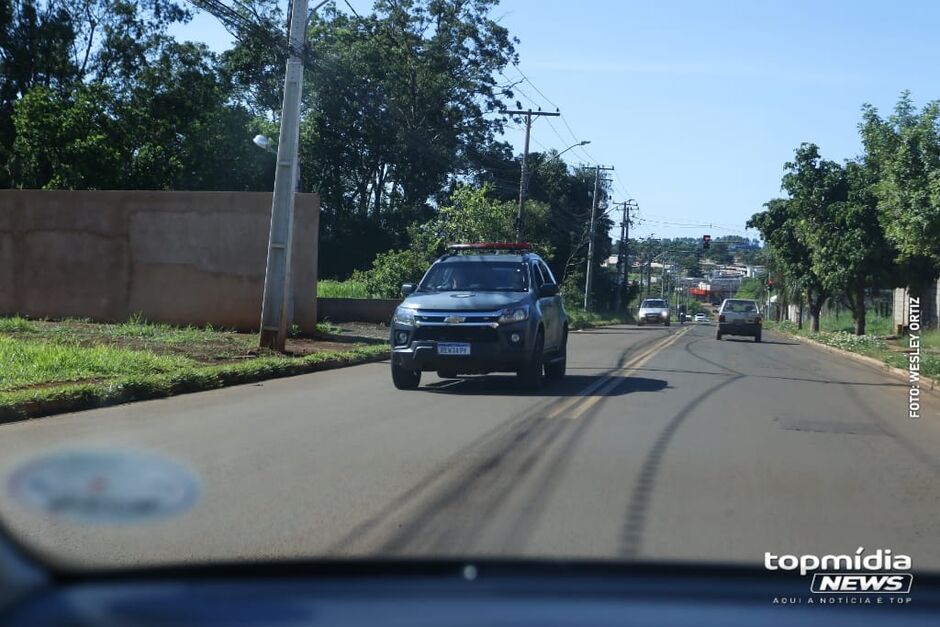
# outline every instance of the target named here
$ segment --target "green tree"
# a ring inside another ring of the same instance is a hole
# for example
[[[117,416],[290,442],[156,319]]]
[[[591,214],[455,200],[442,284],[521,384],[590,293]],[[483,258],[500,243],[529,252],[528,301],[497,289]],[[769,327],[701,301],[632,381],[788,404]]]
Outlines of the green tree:
[[[756,228],[770,248],[774,265],[787,279],[786,283],[789,291],[789,300],[799,302],[802,311],[802,304],[808,297],[812,318],[813,330],[818,331],[819,320],[818,316],[827,293],[821,277],[815,273],[812,266],[809,246],[798,227],[799,215],[793,207],[791,200],[778,198],[770,201],[764,205],[765,211],[753,215],[747,224],[748,228]]]
[[[877,201],[878,215],[887,239],[896,248],[899,282],[912,288],[915,293],[922,290],[940,275],[940,102],[932,101],[918,112],[908,92],[904,92],[891,115],[884,120],[872,105],[864,105],[860,130],[865,149],[864,162],[876,178],[872,188]]]
[[[93,81],[76,84],[72,90],[62,92],[46,87],[33,87],[14,107],[15,138],[11,151],[11,171],[15,183],[21,187],[79,189],[168,189],[245,190],[270,188],[273,177],[273,159],[250,145],[249,137],[255,121],[243,107],[227,103],[226,87],[214,69],[214,58],[203,45],[170,43],[138,73],[135,81],[117,93],[110,85]]]
[[[78,88],[70,95],[64,95],[46,87],[38,86],[32,89],[15,104],[13,118],[15,137],[11,152],[11,169],[18,185],[28,188],[67,189],[112,189],[121,187],[122,150],[111,139],[120,133],[111,109],[113,102],[109,90],[102,86],[93,84]]]
[[[838,186],[845,195],[825,207],[825,222],[809,233],[811,255],[814,272],[821,277],[825,286],[832,294],[842,294],[853,315],[855,335],[865,334],[866,306],[866,289],[891,283],[895,251],[888,243],[878,218],[877,202],[872,191],[874,182],[873,173],[860,162],[848,162],[842,172],[842,180]]]
[[[15,106],[20,97],[35,87],[42,87],[48,95],[63,93],[76,79],[78,72],[70,53],[76,36],[71,17],[63,5],[56,3],[44,3],[33,0],[0,0],[0,188],[13,186],[14,175],[11,162],[15,131],[13,119]]]
[[[444,253],[448,244],[470,242],[504,242],[513,240],[516,208],[512,202],[496,199],[490,196],[488,187],[472,187],[461,185],[454,190],[449,203],[440,209],[434,218],[411,229],[409,248],[378,254],[371,268],[363,276],[370,293],[390,298],[398,295],[400,283],[417,281],[435,258]],[[548,219],[547,207],[536,203],[529,203],[526,208],[530,210],[532,222],[543,223]],[[535,248],[550,260],[550,251],[546,242],[534,242]]]
[[[795,238],[801,242],[801,252],[808,253],[805,260],[798,267],[806,269],[801,277],[811,316],[811,330],[819,332],[819,319],[821,308],[832,292],[831,285],[820,271],[819,264],[814,264],[814,251],[817,259],[826,253],[817,250],[824,237],[831,237],[837,225],[833,221],[833,204],[844,200],[847,192],[844,171],[838,163],[821,158],[817,145],[804,142],[795,152],[795,159],[785,165],[785,173],[782,180],[782,187],[789,195],[789,201],[786,206],[789,217],[787,228],[793,228]]]
[[[766,296],[766,291],[764,283],[761,279],[755,278],[744,278],[739,288],[735,295],[735,298],[751,299],[763,302]]]
[[[502,109],[502,92],[494,76],[517,58],[509,32],[490,17],[496,0],[377,0],[371,14],[349,15],[327,5],[310,22],[306,87],[301,128],[301,188],[320,192],[323,249],[339,275],[361,263],[360,251],[372,251],[387,244],[407,245],[406,225],[430,219],[435,205],[444,203],[455,181],[479,170],[481,156],[502,129],[502,119],[488,115]],[[250,29],[239,33],[239,44],[222,58],[237,98],[243,99],[253,111],[278,116],[282,47],[271,45],[266,29]],[[272,3],[266,0],[247,4],[265,21],[282,18]],[[358,232],[359,251],[351,251],[341,244]],[[378,232],[366,225],[378,225]]]
[[[173,42],[164,46],[160,54],[141,70],[133,87],[122,101],[118,116],[122,124],[122,141],[129,157],[123,187],[143,189],[221,190],[245,191],[270,188],[273,183],[274,158],[251,145],[250,138],[253,131],[263,128],[242,105],[228,102],[228,86],[216,69],[216,59],[203,44]]]

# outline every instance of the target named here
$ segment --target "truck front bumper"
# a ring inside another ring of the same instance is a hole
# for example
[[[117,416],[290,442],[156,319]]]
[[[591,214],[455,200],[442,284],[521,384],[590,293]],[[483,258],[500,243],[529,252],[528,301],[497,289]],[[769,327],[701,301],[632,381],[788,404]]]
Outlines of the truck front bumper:
[[[427,327],[419,329],[394,325],[391,330],[391,358],[393,364],[409,370],[454,372],[460,374],[483,374],[491,372],[514,372],[520,369],[530,357],[534,341],[534,335],[528,328],[528,323],[503,324],[496,328],[462,334],[460,327]],[[451,343],[469,344],[469,355],[438,355],[438,343]],[[406,342],[400,342],[399,334],[407,334]]]

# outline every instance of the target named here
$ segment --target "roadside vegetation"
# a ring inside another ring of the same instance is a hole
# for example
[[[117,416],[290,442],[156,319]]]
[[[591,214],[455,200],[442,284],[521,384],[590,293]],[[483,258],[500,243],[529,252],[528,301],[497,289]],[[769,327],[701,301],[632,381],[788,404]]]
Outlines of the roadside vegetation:
[[[202,390],[362,362],[384,357],[388,351],[385,343],[343,338],[298,338],[289,341],[287,356],[258,348],[256,335],[203,327],[177,327],[135,319],[119,324],[97,324],[82,320],[36,321],[18,317],[0,318],[0,420],[34,416]],[[337,333],[340,328],[326,324],[320,331]]]
[[[903,92],[891,115],[883,116],[872,105],[863,105],[859,128],[864,154],[843,163],[825,159],[816,143],[803,143],[795,150],[793,160],[785,164],[782,187],[787,196],[767,201],[764,211],[754,215],[747,225],[760,231],[770,252],[769,268],[781,306],[806,303],[810,314],[812,332],[823,332],[821,313],[827,302],[839,301],[852,312],[852,333],[862,337],[868,333],[868,294],[872,289],[906,285],[914,295],[921,295],[940,275],[940,151],[940,101],[928,102],[918,110],[908,92]]]
[[[566,309],[568,315],[569,323],[569,328],[573,330],[590,328],[620,324],[626,324],[634,322],[633,316],[622,312],[621,313],[608,311],[594,312],[587,312],[579,308]]]
[[[364,281],[360,280],[350,279],[343,281],[326,279],[328,280],[319,280],[317,284],[317,296],[327,298],[349,298],[364,299],[372,297]]]

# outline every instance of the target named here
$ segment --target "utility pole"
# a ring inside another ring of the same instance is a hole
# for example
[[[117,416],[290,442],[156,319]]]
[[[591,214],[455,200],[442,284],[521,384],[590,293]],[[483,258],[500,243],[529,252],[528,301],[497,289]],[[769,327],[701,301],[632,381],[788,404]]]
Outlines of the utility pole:
[[[600,179],[600,175],[601,171],[610,171],[615,170],[613,166],[607,167],[599,165],[595,165],[595,179],[593,196],[592,201],[592,209],[589,230],[588,255],[586,273],[584,300],[584,307],[585,311],[591,311],[591,296],[593,273],[594,246],[596,215],[597,211]]]
[[[646,283],[646,296],[647,298],[651,297],[651,287],[652,261],[654,257],[652,253],[652,241],[659,241],[651,235],[647,239],[647,248],[646,253],[647,257],[646,262],[646,272],[647,276]],[[642,287],[642,266],[641,268],[641,289]]]
[[[629,209],[636,205],[636,201],[632,199],[621,203],[623,212],[621,224],[621,234],[617,265],[617,290],[615,294],[615,310],[619,311],[622,305],[622,301],[624,285],[628,283],[629,271],[628,249],[630,220]]]
[[[665,290],[666,268],[666,258],[665,256],[661,262],[661,295],[660,293],[661,298],[665,298]]]
[[[533,116],[547,116],[556,117],[561,115],[557,108],[555,112],[545,112],[540,109],[534,111],[529,109],[527,110],[504,110],[500,112],[509,115],[524,115],[526,119],[524,150],[521,166],[520,184],[516,222],[516,241],[521,242],[523,231],[523,210],[527,189],[527,159],[529,151],[530,137]]]
[[[288,303],[295,189],[299,171],[298,151],[300,114],[303,74],[302,56],[306,38],[308,0],[293,0],[289,33],[289,55],[286,65],[286,69],[272,206],[272,212],[261,315],[260,346],[282,351],[285,347],[289,314]]]

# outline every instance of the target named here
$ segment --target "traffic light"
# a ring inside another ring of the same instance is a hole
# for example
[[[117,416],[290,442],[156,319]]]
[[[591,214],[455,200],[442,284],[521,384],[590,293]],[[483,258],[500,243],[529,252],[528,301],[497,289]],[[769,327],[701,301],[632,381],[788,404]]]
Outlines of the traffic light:
[[[706,234],[707,235],[703,235],[703,249],[709,249],[710,247],[711,240],[711,236]]]
[[[766,286],[768,291],[772,291],[775,289],[775,285],[773,279],[768,279],[767,282]]]

